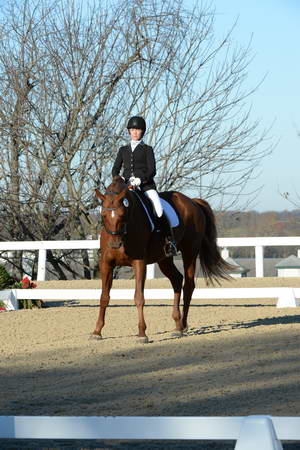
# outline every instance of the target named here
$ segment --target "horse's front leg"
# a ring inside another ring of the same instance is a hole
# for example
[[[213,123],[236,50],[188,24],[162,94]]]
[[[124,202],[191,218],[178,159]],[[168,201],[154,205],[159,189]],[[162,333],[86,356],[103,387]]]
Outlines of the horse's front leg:
[[[102,329],[105,324],[105,317],[106,309],[109,303],[110,297],[110,290],[112,285],[113,275],[113,267],[106,263],[101,263],[101,268],[100,266],[101,271],[102,285],[102,291],[100,299],[100,306],[98,318],[96,324],[95,330],[93,331],[92,335],[99,338],[102,338],[101,333]]]
[[[134,298],[135,302],[138,312],[138,337],[139,341],[145,343],[149,341],[145,333],[146,329],[146,325],[144,317],[144,306],[145,302],[144,295],[144,289],[146,274],[146,264],[144,260],[134,260],[132,264],[133,269],[135,274],[135,293]]]

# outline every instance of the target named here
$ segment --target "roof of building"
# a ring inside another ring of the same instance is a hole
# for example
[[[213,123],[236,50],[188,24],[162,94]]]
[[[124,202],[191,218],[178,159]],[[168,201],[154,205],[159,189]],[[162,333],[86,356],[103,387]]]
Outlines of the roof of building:
[[[299,268],[300,270],[300,258],[299,258],[294,255],[290,255],[290,256],[278,262],[275,266],[277,269],[282,268],[291,268],[289,269],[295,268]]]
[[[231,257],[227,257],[226,259],[225,257],[226,262],[231,265],[234,266],[234,269],[230,272],[235,273],[245,273],[249,272],[250,269],[246,268],[238,263],[233,259]]]

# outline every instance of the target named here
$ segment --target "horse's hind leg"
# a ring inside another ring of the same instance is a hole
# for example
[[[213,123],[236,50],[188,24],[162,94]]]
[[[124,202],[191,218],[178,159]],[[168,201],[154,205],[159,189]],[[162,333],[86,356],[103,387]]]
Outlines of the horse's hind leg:
[[[180,308],[180,300],[183,280],[183,276],[178,270],[175,265],[171,256],[162,260],[158,262],[161,271],[170,281],[172,285],[174,292],[174,301],[173,306],[172,317],[175,322],[175,328],[181,335],[182,331],[182,327]]]
[[[183,330],[186,330],[188,326],[187,321],[190,303],[195,286],[195,282],[194,277],[195,277],[196,261],[196,257],[192,257],[191,255],[187,256],[183,254],[183,259],[185,278],[183,289],[183,307],[182,324]]]

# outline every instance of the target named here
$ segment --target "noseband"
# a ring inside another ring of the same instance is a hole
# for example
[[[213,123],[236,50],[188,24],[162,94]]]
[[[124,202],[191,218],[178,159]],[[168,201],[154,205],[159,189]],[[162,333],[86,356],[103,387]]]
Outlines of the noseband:
[[[103,225],[106,232],[111,235],[114,236],[122,236],[127,233],[127,224],[125,223],[120,229],[116,231],[112,231],[108,229],[103,220]],[[103,207],[101,208],[107,211],[114,211],[120,208],[121,208],[121,206],[115,207]],[[118,192],[108,191],[106,191],[105,194],[115,194],[115,195],[119,194]]]

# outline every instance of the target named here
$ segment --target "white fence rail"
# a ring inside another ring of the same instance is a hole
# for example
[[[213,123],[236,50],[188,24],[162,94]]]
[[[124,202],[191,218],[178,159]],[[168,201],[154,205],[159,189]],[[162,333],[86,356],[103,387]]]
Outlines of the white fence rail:
[[[112,417],[77,417],[67,416],[63,417],[31,416],[0,416],[0,438],[5,439],[122,439],[133,440],[137,439],[176,440],[236,440],[235,450],[251,450],[255,449],[272,450],[282,450],[281,440],[300,440],[300,417],[282,417],[260,416],[232,417],[124,417],[120,416]]]
[[[300,246],[300,236],[294,237],[252,237],[230,238],[218,238],[218,247],[225,249],[233,247],[255,247],[255,259],[256,277],[263,277],[264,275],[263,263],[264,251],[264,247],[281,246]]]
[[[276,305],[278,308],[295,307],[299,306],[298,298],[300,298],[300,288],[274,287],[276,288],[236,288],[225,288],[195,289],[193,293],[193,299],[242,299],[273,298],[277,299]],[[14,310],[18,309],[18,300],[27,299],[56,300],[99,300],[101,293],[101,289],[14,289],[10,290],[5,290],[0,292],[0,298],[4,303],[7,310]],[[145,299],[154,300],[173,299],[174,294],[172,289],[145,289]],[[132,300],[134,297],[134,289],[112,289],[110,293],[111,299],[124,300]]]
[[[37,279],[41,281],[45,280],[46,272],[47,250],[64,249],[99,249],[99,240],[71,240],[67,241],[25,241],[21,242],[17,241],[4,242],[0,242],[0,251],[12,251],[25,250],[29,251],[38,250],[38,272]]]
[[[38,280],[45,280],[46,270],[46,266],[47,250],[60,249],[99,249],[99,240],[71,240],[69,241],[26,241],[20,242],[16,241],[8,242],[0,242],[0,251],[34,250],[38,250]],[[277,246],[295,246],[300,247],[300,236],[298,237],[253,237],[231,238],[218,238],[218,246],[225,251],[229,248],[238,247],[255,247],[255,257],[256,277],[264,277],[263,263],[264,247]],[[147,278],[153,278],[154,274],[154,265],[148,265]]]

